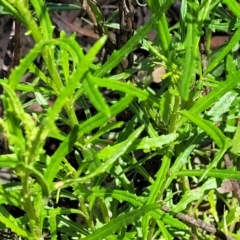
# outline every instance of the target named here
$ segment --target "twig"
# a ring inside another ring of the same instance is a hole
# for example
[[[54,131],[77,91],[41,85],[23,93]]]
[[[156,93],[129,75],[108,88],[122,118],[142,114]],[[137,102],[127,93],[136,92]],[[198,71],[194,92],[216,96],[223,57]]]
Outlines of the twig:
[[[85,29],[77,27],[73,24],[67,21],[60,15],[55,12],[54,15],[55,16],[59,19],[66,25],[74,31],[81,35],[82,35],[96,39],[99,39],[99,35],[95,33],[94,32],[93,30]]]
[[[13,24],[12,29],[10,34],[8,43],[6,52],[3,60],[3,64],[1,69],[0,72],[0,78],[4,78],[8,76],[10,68],[11,63],[14,56],[14,51],[15,33],[15,21],[13,21]],[[0,94],[2,94],[2,90],[3,92],[2,88]]]
[[[199,219],[197,219],[193,217],[182,213],[178,213],[176,216],[178,219],[188,224],[188,225],[192,225],[208,232],[209,233],[214,235],[219,238],[223,240],[234,240],[236,239],[232,237],[227,235],[223,232],[215,228],[214,226],[207,223]],[[170,212],[170,208],[169,207],[164,205],[164,206],[161,207],[161,210],[168,213]]]
[[[120,28],[119,35],[117,38],[117,47],[118,49],[122,48],[123,44],[124,46],[128,40],[132,37],[134,29],[133,28],[134,20],[134,16],[135,10],[133,6],[132,5],[130,0],[120,0],[119,3],[119,14]],[[122,64],[123,69],[131,68],[133,64],[133,56],[131,52],[127,57],[128,58],[123,59]]]
[[[16,20],[14,18],[12,28],[10,34],[8,43],[5,55],[4,56],[2,68],[0,70],[0,78],[3,78],[1,79],[8,77],[10,70],[10,68],[18,65],[20,61],[20,23]],[[3,94],[2,89],[0,89],[0,94]]]

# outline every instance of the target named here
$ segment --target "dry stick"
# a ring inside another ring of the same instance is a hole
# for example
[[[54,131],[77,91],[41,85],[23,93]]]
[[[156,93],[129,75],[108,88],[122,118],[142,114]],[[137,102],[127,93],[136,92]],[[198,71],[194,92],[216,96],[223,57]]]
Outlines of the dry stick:
[[[3,61],[3,64],[1,69],[0,70],[0,78],[2,79],[8,77],[10,70],[10,68],[18,65],[20,61],[20,24],[18,21],[14,20],[13,19],[13,23],[6,51]],[[0,93],[1,94],[2,94],[2,90]]]
[[[231,183],[232,183],[233,191],[234,191],[239,204],[240,206],[240,185],[237,179],[230,179]],[[224,156],[224,160],[227,168],[229,168],[233,167],[233,164],[228,154],[225,154]]]
[[[180,220],[188,224],[188,225],[192,225],[208,232],[209,233],[214,235],[219,238],[223,240],[234,240],[236,239],[232,237],[227,235],[223,232],[215,228],[214,226],[207,223],[201,220],[197,219],[193,217],[182,213],[178,213],[177,215],[176,213],[176,217]],[[170,208],[169,207],[164,205],[164,206],[161,207],[161,210],[168,213],[170,212]]]
[[[55,12],[54,11],[54,15],[59,19],[66,25],[74,31],[79,34],[82,35],[96,39],[99,39],[99,35],[93,32],[93,30],[81,28],[79,27],[77,27],[73,24],[64,19],[63,17]]]
[[[134,29],[133,30],[134,20],[134,16],[135,10],[133,6],[131,4],[131,0],[120,0],[119,3],[119,14],[120,28],[119,33],[117,39],[117,48],[119,49],[123,47],[128,40],[132,37]],[[133,54],[131,53],[126,57],[128,58],[123,59],[122,64],[123,69],[131,68],[133,64]]]
[[[0,71],[0,78],[2,78],[2,79],[8,76],[10,68],[11,63],[14,55],[14,51],[15,35],[15,21],[13,21],[13,24],[9,39],[7,48],[3,61],[3,65]],[[4,93],[2,92],[2,88],[0,94]]]
[[[92,9],[92,6],[90,5],[95,5],[95,6],[103,17],[103,13],[101,8],[99,4],[96,0],[82,0],[82,7],[85,12],[86,12],[92,23],[94,27],[94,32],[98,34],[101,38],[103,35],[107,35],[108,36],[105,47],[106,53],[104,57],[104,60],[107,56],[107,54],[110,54],[115,50],[115,45],[110,35],[106,30],[101,22],[98,22],[98,21]]]

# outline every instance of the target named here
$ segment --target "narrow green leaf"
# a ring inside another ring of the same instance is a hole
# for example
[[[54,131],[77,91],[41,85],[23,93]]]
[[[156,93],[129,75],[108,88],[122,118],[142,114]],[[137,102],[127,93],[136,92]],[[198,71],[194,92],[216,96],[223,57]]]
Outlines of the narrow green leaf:
[[[206,168],[203,174],[199,180],[199,182],[203,180],[207,174],[212,168],[216,167],[216,166],[218,163],[223,157],[227,149],[226,147],[221,149],[220,149],[218,153],[216,155],[212,161]]]
[[[52,154],[51,160],[46,170],[44,175],[44,179],[49,183],[55,178],[57,173],[59,170],[61,165],[60,164],[64,156],[65,157],[72,149],[72,147],[74,144],[78,139],[78,135],[79,131],[78,126],[74,126],[71,131],[68,135],[60,145],[53,155]]]
[[[80,54],[81,50],[79,46],[77,46],[77,42],[70,39],[66,40],[64,40],[73,46],[71,46],[78,54],[79,63],[76,70],[69,78],[68,84],[66,86],[61,92],[55,102],[52,108],[49,110],[48,115],[48,120],[50,124],[54,121],[57,115],[61,110],[64,105],[65,105],[68,98],[74,91],[78,85],[89,69],[90,64],[94,59],[96,55],[100,50],[106,40],[106,36],[99,39],[84,57],[83,58]]]
[[[219,99],[207,113],[208,116],[211,116],[211,120],[215,122],[219,120],[223,113],[228,112],[230,107],[232,103],[236,98],[238,95],[239,94],[233,91],[229,91]]]
[[[50,209],[49,214],[49,222],[51,237],[52,240],[57,240],[57,231],[56,216],[56,211],[54,211],[55,209],[51,211]]]
[[[47,2],[45,3],[48,11],[68,11],[81,10],[82,8],[83,7],[73,4],[69,4],[59,3],[55,3]]]
[[[88,148],[83,148],[81,152],[82,152],[84,162],[88,162],[88,164],[87,171],[92,172],[98,168],[101,167],[101,163],[97,155],[97,153],[94,149]]]
[[[68,135],[63,141],[53,155],[44,175],[47,182],[51,183],[59,170],[60,164],[62,160],[72,149],[73,144],[80,138],[83,134],[91,132],[92,130],[105,124],[108,120],[106,116],[101,113],[99,113],[87,120],[83,123],[77,126],[74,126],[70,133]],[[132,96],[127,96],[122,99],[112,106],[110,108],[112,115],[113,116],[114,116],[120,112],[128,106],[132,100]]]
[[[190,113],[192,112],[187,111],[183,110],[185,111],[181,111],[181,114],[191,121],[193,123],[202,129],[212,138],[219,148],[225,148],[228,146],[228,142],[226,137],[221,131],[221,130],[214,125],[212,121],[206,120],[195,114]]]
[[[234,154],[235,156],[239,156],[240,148],[240,122],[238,122],[237,129],[235,132],[235,134],[232,141],[232,149],[231,147],[230,152]]]
[[[90,235],[82,239],[89,240],[103,239],[108,236],[112,233],[117,231],[123,227],[124,227],[137,221],[138,220],[147,213],[152,210],[159,208],[160,207],[156,204],[152,204],[154,205],[148,205],[129,212],[121,215],[116,218],[111,220],[110,223],[107,224],[100,228],[96,230]]]
[[[83,81],[83,87],[85,91],[85,92],[89,98],[89,99],[93,105],[96,109],[107,117],[110,118],[111,115],[109,107],[106,102],[99,90],[97,82],[95,81],[94,80],[93,76],[88,72],[86,75],[85,79]]]
[[[108,119],[104,114],[100,113],[97,114],[80,125],[82,134],[91,132],[92,130],[104,125],[108,120]],[[117,115],[117,114],[121,112],[128,107],[131,102],[133,99],[133,97],[128,95],[127,96],[118,101],[117,103],[110,107],[111,117],[113,117]]]
[[[224,82],[220,82],[218,86],[211,91],[207,96],[199,98],[190,111],[193,113],[197,113],[198,114],[204,111],[208,108],[212,106],[212,104],[216,102],[224,95],[228,92],[233,89],[238,85],[240,81],[239,77],[240,73],[240,70],[228,75],[226,80]]]
[[[177,139],[178,135],[179,134],[173,133],[171,134],[163,135],[158,137],[152,138],[150,138],[146,137],[141,139],[137,139],[134,141],[129,149],[129,151],[138,149],[142,149],[148,152],[149,151],[157,149],[155,148],[160,148],[160,149],[165,145],[167,145],[173,142]],[[122,145],[124,145],[124,143],[122,142],[117,144],[116,144],[113,146],[108,146],[103,149],[99,152],[99,158],[101,159],[105,159],[109,157]]]
[[[185,192],[182,198],[179,203],[172,208],[172,212],[173,212],[176,214],[186,209],[187,205],[201,198],[204,194],[206,190],[216,189],[217,187],[216,179],[214,178],[207,180],[202,186],[197,188],[193,190],[189,190]]]
[[[3,184],[2,180],[0,186],[0,204],[10,204],[19,208],[20,209],[24,210],[22,204],[19,200],[20,198],[21,200],[22,192],[22,188],[21,183],[7,183]],[[11,221],[14,222],[14,219],[10,219],[13,217],[8,215],[9,213],[3,214],[2,209],[0,212]],[[2,208],[2,205],[1,206]]]
[[[124,58],[130,54],[139,43],[154,27],[156,23],[157,18],[158,19],[166,12],[168,8],[168,4],[166,2],[159,10],[156,15],[153,15],[149,21],[142,27],[138,30],[137,31],[135,35],[118,51],[114,51],[113,53],[105,64],[99,69],[95,71],[94,76],[98,77],[102,77],[107,73],[108,73],[121,62]]]
[[[123,143],[110,158],[99,166],[96,170],[87,175],[87,176],[75,179],[71,179],[63,181],[63,184],[66,185],[70,185],[74,183],[82,183],[86,182],[92,178],[100,174],[110,170],[114,162],[116,162],[118,158],[124,154],[124,153],[128,151],[129,147],[131,146],[133,142],[140,134],[143,131],[144,127],[145,126],[141,126],[131,134],[130,135],[127,140],[124,141],[124,145]],[[58,188],[58,183],[54,186],[57,188]]]
[[[167,174],[169,169],[170,163],[171,160],[166,156],[165,155],[162,159],[162,162],[161,167],[157,173],[156,174],[156,179],[154,183],[151,187],[150,190],[150,194],[146,203],[148,205],[153,203],[157,201],[159,199],[157,199],[163,191],[163,187],[165,182],[166,182]]]
[[[141,89],[136,87],[130,82],[125,83],[120,81],[115,81],[111,79],[105,78],[99,78],[95,77],[92,79],[95,84],[101,87],[105,87],[114,90],[118,90],[124,92],[124,93],[132,95],[139,98],[141,100],[147,100],[149,93],[145,90],[141,90]]]
[[[1,15],[10,14],[20,21],[20,22],[25,23],[25,18],[20,14],[16,8],[14,8],[14,5],[8,1],[4,0],[1,0],[0,2],[1,6],[0,7],[0,11]]]
[[[60,51],[60,55],[61,61],[63,72],[65,79],[66,82],[68,82],[69,76],[69,65],[70,67],[69,60],[69,54],[67,50],[66,49],[62,49],[61,47]]]
[[[8,11],[2,6],[0,6],[0,16],[10,14],[12,13]]]
[[[219,31],[229,33],[229,29],[236,29],[240,27],[240,20],[238,19],[236,19],[236,21],[221,22],[221,19],[217,19],[215,20],[211,20],[211,22],[207,21],[206,21],[204,25],[205,25],[205,27],[210,29],[212,31]]]
[[[97,139],[102,135],[108,132],[113,129],[123,127],[121,126],[125,123],[121,121],[122,122],[114,122],[110,123],[105,126],[104,126],[95,134],[89,139],[88,139],[84,142],[87,144],[91,142],[92,142]],[[0,157],[0,163],[1,161],[1,155]]]
[[[0,216],[0,222],[1,222],[5,225],[6,225],[7,228],[12,229],[10,230],[20,236],[24,237],[28,239],[31,239],[30,235],[28,235],[26,231],[22,229],[7,218],[3,216]]]
[[[239,18],[240,18],[240,7],[238,2],[234,0],[223,0],[223,4],[224,2],[232,12]]]
[[[45,1],[41,0],[37,0],[39,1],[31,1],[31,3],[35,11],[35,18],[37,18],[40,26],[42,36],[44,40],[50,40],[52,37],[53,32],[54,28],[50,19],[50,15],[48,14],[47,9],[45,3]],[[46,51],[50,54],[51,49],[50,51]]]
[[[17,222],[15,218],[11,215],[10,214],[1,204],[0,207],[0,222],[2,222],[7,228],[11,229],[12,232],[16,233],[16,234],[27,238],[30,239],[27,231],[22,229]]]
[[[158,34],[158,36],[162,36],[163,37],[159,38],[160,45],[162,49],[165,56],[168,56],[168,54],[171,49],[171,36],[168,25],[168,21],[166,16],[164,13],[163,15],[156,19],[157,20],[156,27],[155,27]],[[148,0],[147,2],[152,13],[157,14],[160,8],[161,9],[163,7],[163,3],[161,3],[161,1]],[[165,2],[165,5],[168,9],[172,3],[173,5],[174,0],[170,0]]]
[[[26,114],[23,109],[21,103],[16,94],[4,81],[0,83],[3,87],[5,91],[5,96],[3,96],[4,109],[5,108],[6,109],[5,114],[7,117],[6,121],[8,125],[5,125],[1,118],[1,121],[0,119],[2,125],[7,127],[6,131],[8,134],[9,142],[14,146],[14,150],[15,152],[21,160],[23,160],[21,156],[25,155],[26,148],[26,144],[27,140],[30,140],[28,138],[24,138],[22,130],[22,126],[20,126],[21,121],[26,133],[27,137],[29,132],[28,130],[33,128],[35,125],[30,115]]]
[[[18,66],[15,68],[14,69],[9,76],[9,83],[12,89],[14,90],[17,84],[19,83],[20,79],[27,69],[38,55],[42,48],[45,43],[45,42],[42,41],[34,46],[29,52],[20,62],[19,66]]]
[[[103,12],[100,5],[94,0],[88,0],[88,3],[90,7],[92,12],[93,12],[94,16],[95,17],[98,24],[102,26],[104,25],[105,20]]]
[[[172,239],[172,234],[170,234],[167,228],[163,222],[163,221],[158,220],[157,223],[162,233],[164,238],[167,239]]]
[[[209,73],[216,68],[223,59],[235,46],[239,41],[240,39],[240,27],[239,27],[231,38],[229,42],[228,43],[212,62],[208,65],[206,71],[205,69],[204,76],[205,76]]]
[[[135,116],[129,121],[128,121],[123,130],[120,132],[118,137],[115,143],[115,144],[123,142],[129,135],[129,132],[133,132],[138,121],[137,120],[136,116]]]
[[[150,194],[147,200],[146,205],[149,205],[154,203],[158,200],[161,199],[161,195],[163,192],[163,188],[164,184],[166,181],[167,173],[169,169],[170,163],[170,159],[166,156],[165,155],[162,159],[162,162],[160,170],[157,172],[155,181],[152,185],[150,189]],[[148,228],[150,219],[151,219],[149,214],[147,214],[142,218],[143,239],[147,239],[148,233]]]
[[[194,114],[198,114],[204,111],[208,108],[212,106],[212,104],[218,101],[220,97],[221,97],[229,91],[236,87],[239,83],[240,79],[239,81],[240,70],[228,75],[226,81],[222,82],[208,94],[204,97],[199,98],[192,108],[188,111]],[[182,117],[177,123],[175,128],[178,129],[186,120],[186,118]]]
[[[58,45],[63,48],[67,48],[70,53],[72,57],[74,62],[78,64],[81,58],[82,58],[82,54],[81,53],[82,51],[78,44],[72,37],[65,39],[54,39],[45,41],[41,41],[34,46],[25,57],[21,60],[19,65],[15,67],[9,76],[9,84],[13,90],[15,89],[20,81],[21,78],[28,68],[39,54],[45,45],[49,45],[53,46]],[[83,73],[85,73],[84,70]]]
[[[85,235],[89,234],[83,227],[81,224],[74,222],[67,217],[68,216],[57,215],[56,219],[58,220],[56,221],[62,223],[70,228],[68,229],[71,229],[71,233],[73,230],[73,232]],[[70,239],[66,236],[65,240],[69,240]],[[63,240],[62,236],[61,239],[62,240]]]
[[[35,92],[35,94],[36,102],[41,106],[43,106],[48,107],[48,103],[46,99],[41,93],[37,92]]]
[[[3,167],[15,168],[19,160],[18,159],[16,155],[17,154],[3,154],[5,155],[0,155],[0,166]]]
[[[179,89],[181,97],[186,101],[188,100],[189,96],[190,89],[191,83],[195,78],[195,74],[196,62],[198,54],[200,35],[198,28],[197,21],[197,9],[197,4],[195,0],[192,0],[188,1],[188,17],[187,22],[188,20],[187,29],[187,33],[185,41],[185,54],[183,74],[181,78]]]
[[[185,165],[188,163],[189,157],[192,152],[195,148],[198,142],[199,143],[201,141],[204,136],[201,134],[196,134],[192,141],[191,138],[184,146],[184,150],[182,151],[174,162],[170,170],[169,171],[169,177],[166,181],[166,188],[169,187],[170,184],[174,178],[174,174],[175,172],[180,170]]]
[[[172,116],[172,114],[174,103],[174,99],[171,94],[170,91],[165,91],[162,95],[160,99],[160,115],[165,125],[168,125],[170,117]]]
[[[201,181],[212,168],[216,166],[218,162],[219,162],[229,146],[229,141],[227,137],[223,134],[219,128],[218,128],[210,121],[203,119],[197,115],[195,113],[195,115],[189,112],[185,111],[181,111],[181,114],[184,116],[196,125],[198,126],[206,132],[214,141],[220,149],[220,150],[213,160],[208,166],[202,176],[199,181]]]
[[[127,192],[129,191],[118,190],[112,189],[114,190],[108,189],[98,189],[94,188],[96,189],[92,189],[92,193],[86,192],[86,194],[92,194],[96,197],[105,197],[103,198],[109,197],[113,198],[119,201],[120,202],[127,202],[131,204],[131,205],[135,207],[139,207],[143,206],[146,202],[147,198],[140,197],[132,193]],[[157,220],[161,219],[166,225],[170,225],[180,229],[186,229],[187,227],[182,223],[180,221],[165,213],[159,209],[155,210],[157,211],[153,211],[152,210],[151,215]]]
[[[158,134],[155,128],[153,127],[152,122],[151,122],[147,113],[143,111],[145,109],[140,108],[138,104],[134,101],[133,102],[130,106],[130,110],[134,113],[135,116],[137,116],[138,120],[140,123],[145,125],[146,126],[146,130],[148,133],[150,137],[158,137]]]
[[[209,177],[217,178],[222,179],[236,179],[240,180],[240,171],[239,171],[232,169],[212,169],[206,173],[206,176]],[[176,176],[197,176],[201,177],[204,174],[205,170],[206,169],[200,170],[196,170],[193,169],[189,170],[185,170],[177,171],[173,174]]]
[[[17,168],[21,168],[22,169],[23,167],[23,171],[26,170],[24,171],[28,170],[27,171],[32,173],[36,178],[42,190],[42,194],[43,198],[45,198],[47,201],[50,195],[49,187],[45,179],[41,173],[35,168],[28,165],[24,163],[19,163],[17,167]]]

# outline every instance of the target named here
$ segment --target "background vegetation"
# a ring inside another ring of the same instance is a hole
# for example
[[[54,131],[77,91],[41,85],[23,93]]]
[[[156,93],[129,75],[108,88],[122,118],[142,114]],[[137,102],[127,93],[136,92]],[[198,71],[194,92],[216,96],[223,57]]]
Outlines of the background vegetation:
[[[93,0],[82,1],[79,5],[49,4],[41,0],[0,0],[2,14],[9,14],[26,27],[35,42],[35,46],[11,72],[8,77],[0,81],[5,93],[1,96],[4,109],[4,117],[0,119],[2,131],[7,139],[11,153],[0,155],[0,166],[12,169],[17,178],[0,186],[0,224],[2,236],[23,239],[153,239],[240,239],[239,220],[240,211],[239,160],[240,128],[238,122],[240,107],[239,71],[240,5],[234,0],[181,1],[180,20],[173,26],[168,25],[166,14],[174,1],[148,0],[147,4],[152,14],[150,20],[140,28],[119,48],[113,49],[105,60],[95,61],[107,44],[110,28],[119,27],[113,15],[106,19],[97,3]],[[98,34],[102,28],[102,35],[86,53],[75,39],[75,34],[69,37],[62,31],[59,36],[53,37],[53,27],[48,10],[70,10],[90,7],[97,21],[94,26]],[[230,40],[215,50],[210,49],[213,32],[219,32],[230,36]],[[148,56],[137,59],[125,69],[124,62],[128,56],[138,48],[143,49]],[[156,66],[162,66],[166,72],[159,84],[151,85],[150,76]],[[55,138],[60,143],[51,155],[46,150],[46,146]],[[26,108],[34,103],[40,104],[42,111],[37,113]],[[145,36],[154,29],[158,32],[155,41],[150,41]],[[21,80],[26,73],[31,73],[34,79],[27,83]],[[147,73],[141,81],[137,74],[141,69]],[[80,118],[76,111],[81,108],[85,116]],[[36,58],[42,57],[42,64],[36,64]],[[30,101],[26,96],[31,93],[35,97]],[[222,183],[229,188],[224,191]]]

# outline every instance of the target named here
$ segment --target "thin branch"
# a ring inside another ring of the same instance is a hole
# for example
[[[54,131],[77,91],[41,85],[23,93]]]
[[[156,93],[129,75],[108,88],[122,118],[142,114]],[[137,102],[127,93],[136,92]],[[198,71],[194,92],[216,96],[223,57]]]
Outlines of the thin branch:
[[[197,219],[193,217],[186,214],[180,213],[179,212],[176,216],[178,219],[184,222],[188,225],[191,225],[202,229],[209,233],[214,235],[219,238],[223,240],[234,240],[236,239],[232,237],[227,235],[223,232],[217,229],[212,225],[205,222],[199,219]],[[169,207],[164,205],[164,206],[161,207],[161,210],[168,213],[170,212],[170,208]]]
[[[1,69],[0,72],[0,78],[4,78],[8,76],[10,68],[11,63],[14,55],[14,51],[15,33],[15,22],[13,19],[13,24],[11,32],[9,38],[8,44],[5,55],[3,60],[3,64]],[[2,88],[0,93],[1,95],[2,93]]]

